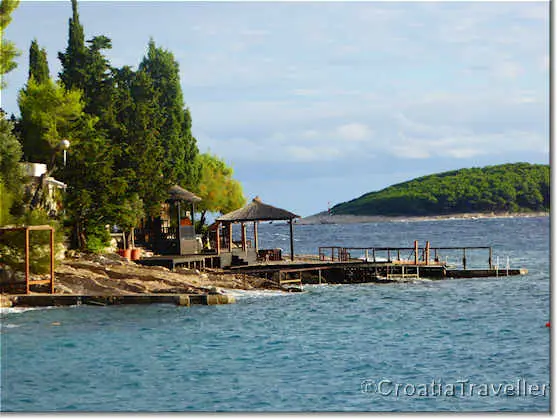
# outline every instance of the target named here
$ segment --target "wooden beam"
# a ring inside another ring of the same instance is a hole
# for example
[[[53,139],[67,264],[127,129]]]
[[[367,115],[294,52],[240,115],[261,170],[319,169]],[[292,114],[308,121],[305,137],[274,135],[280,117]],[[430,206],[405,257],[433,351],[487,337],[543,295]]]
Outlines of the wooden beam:
[[[177,201],[177,232],[176,236],[177,244],[177,248],[178,254],[181,254],[181,233],[180,228],[181,224],[180,215],[181,210],[180,205],[180,201]]]
[[[229,251],[232,252],[232,242],[233,238],[232,229],[232,222],[230,222],[228,223],[228,227],[229,245]]]
[[[216,247],[217,255],[220,255],[221,242],[220,237],[220,231],[221,223],[219,222],[217,222],[216,231]]]
[[[30,294],[29,279],[29,274],[30,276],[29,267],[29,257],[30,259],[29,250],[29,228],[25,228],[25,270],[26,290],[26,294]]]
[[[258,222],[256,221],[254,221],[254,244],[256,255],[258,252]]]
[[[242,251],[244,251],[245,252],[247,248],[246,243],[246,227],[244,223],[242,221],[241,226],[241,235]]]
[[[54,231],[52,228],[50,231],[50,253],[51,251],[50,258],[50,290],[51,294],[54,294],[54,268],[55,260],[54,255],[55,251],[54,238]]]
[[[194,216],[195,208],[195,204],[193,201],[191,204],[191,220],[193,228],[194,236],[194,238],[196,233],[195,228],[195,221]],[[201,226],[200,227],[201,229]]]
[[[290,239],[291,261],[294,261],[294,249],[293,230],[293,221],[291,218],[289,221],[290,235]]]

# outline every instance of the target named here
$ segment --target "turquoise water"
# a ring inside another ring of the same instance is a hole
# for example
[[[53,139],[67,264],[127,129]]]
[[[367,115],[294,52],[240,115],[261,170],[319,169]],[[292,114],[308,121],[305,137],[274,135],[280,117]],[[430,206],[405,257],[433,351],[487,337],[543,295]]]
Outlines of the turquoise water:
[[[549,320],[549,218],[348,225],[296,226],[296,245],[300,253],[315,253],[319,244],[380,245],[410,245],[413,239],[432,240],[432,246],[492,244],[501,257],[511,256],[511,265],[529,268],[529,275],[521,277],[436,281],[391,285],[310,286],[304,294],[273,295],[265,294],[239,298],[237,305],[178,307],[168,305],[60,308],[3,314],[1,335],[2,357],[2,411],[186,411],[416,411],[433,410],[466,411],[516,410],[523,411],[549,411],[549,394],[544,395],[469,394],[469,383],[461,395],[462,379],[477,386],[515,385],[520,378],[528,385],[549,385],[549,332],[544,323]],[[455,395],[418,395],[418,390],[433,380],[443,385],[443,392],[455,384]],[[262,228],[262,240],[278,239],[289,230],[284,226],[273,225]],[[385,394],[399,385],[399,395]],[[382,382],[381,394],[373,390]]]

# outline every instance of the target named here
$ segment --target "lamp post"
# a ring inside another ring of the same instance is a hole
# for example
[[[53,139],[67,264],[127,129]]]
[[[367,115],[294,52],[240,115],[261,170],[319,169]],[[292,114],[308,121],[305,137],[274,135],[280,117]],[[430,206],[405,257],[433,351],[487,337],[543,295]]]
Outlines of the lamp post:
[[[63,164],[65,168],[66,164],[67,149],[69,149],[70,145],[70,141],[66,139],[63,140],[59,142],[57,149],[58,148],[63,150]]]

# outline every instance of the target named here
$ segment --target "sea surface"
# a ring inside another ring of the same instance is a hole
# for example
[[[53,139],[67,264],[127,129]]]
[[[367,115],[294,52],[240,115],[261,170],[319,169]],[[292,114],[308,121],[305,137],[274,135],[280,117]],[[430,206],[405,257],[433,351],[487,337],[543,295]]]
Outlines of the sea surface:
[[[294,229],[296,254],[315,254],[319,245],[372,246],[412,246],[413,240],[430,241],[432,246],[492,246],[501,263],[529,269],[527,276],[416,282],[405,284],[324,285],[306,286],[306,293],[241,293],[236,305],[177,307],[170,305],[55,308],[3,312],[1,331],[1,411],[476,411],[549,411],[550,329],[545,327],[550,315],[550,218],[450,220],[333,225],[296,225]],[[261,225],[260,236],[261,246],[289,248],[287,224]],[[479,255],[476,263],[486,263],[485,255]]]

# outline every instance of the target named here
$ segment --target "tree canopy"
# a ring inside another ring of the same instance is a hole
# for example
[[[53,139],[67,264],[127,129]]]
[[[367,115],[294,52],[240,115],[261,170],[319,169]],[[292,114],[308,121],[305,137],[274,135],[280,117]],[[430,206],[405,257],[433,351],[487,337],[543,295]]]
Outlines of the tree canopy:
[[[374,215],[429,215],[476,212],[511,212],[548,211],[550,206],[550,170],[549,165],[522,163],[515,163],[477,168],[463,169],[416,178],[410,181],[394,185],[379,191],[369,193],[350,201],[332,207],[333,214]]]
[[[212,156],[200,157],[196,139],[192,132],[191,110],[185,105],[180,79],[180,68],[172,53],[150,40],[145,55],[135,71],[129,64],[116,69],[104,53],[112,47],[112,40],[103,34],[86,39],[84,28],[80,21],[77,0],[71,0],[72,14],[69,20],[67,47],[57,55],[62,65],[57,82],[50,78],[46,50],[40,47],[38,40],[32,40],[29,52],[29,79],[17,96],[21,115],[15,131],[10,123],[7,133],[18,135],[23,148],[13,148],[10,161],[17,163],[20,159],[49,165],[47,172],[68,185],[64,196],[65,222],[71,229],[72,243],[77,247],[91,250],[99,248],[109,237],[105,226],[114,225],[131,230],[143,216],[158,216],[171,184],[177,184],[193,191],[201,189],[207,191],[207,202],[201,211],[227,211],[241,205],[244,201],[240,184],[232,178],[232,171],[223,161]],[[66,166],[61,165],[61,140],[70,140]],[[0,181],[0,194],[8,188],[5,175]],[[16,2],[2,1],[2,5],[12,5]],[[8,16],[12,9],[2,9]]]
[[[40,48],[36,39],[34,39],[31,44],[29,51],[29,73],[28,77],[29,79],[33,78],[38,84],[44,83],[50,79],[50,75],[47,58],[47,54],[45,48]]]
[[[232,178],[233,172],[232,168],[228,167],[224,161],[216,156],[209,153],[203,153],[198,156],[198,160],[201,170],[201,178],[195,192],[203,200],[197,204],[197,208],[202,212],[202,225],[204,221],[206,212],[215,212],[226,213],[242,207],[246,202],[240,183]]]
[[[0,90],[5,86],[3,76],[17,67],[17,64],[14,59],[21,54],[16,48],[14,43],[5,38],[5,31],[12,19],[12,14],[19,4],[19,0],[1,0],[0,3]]]

